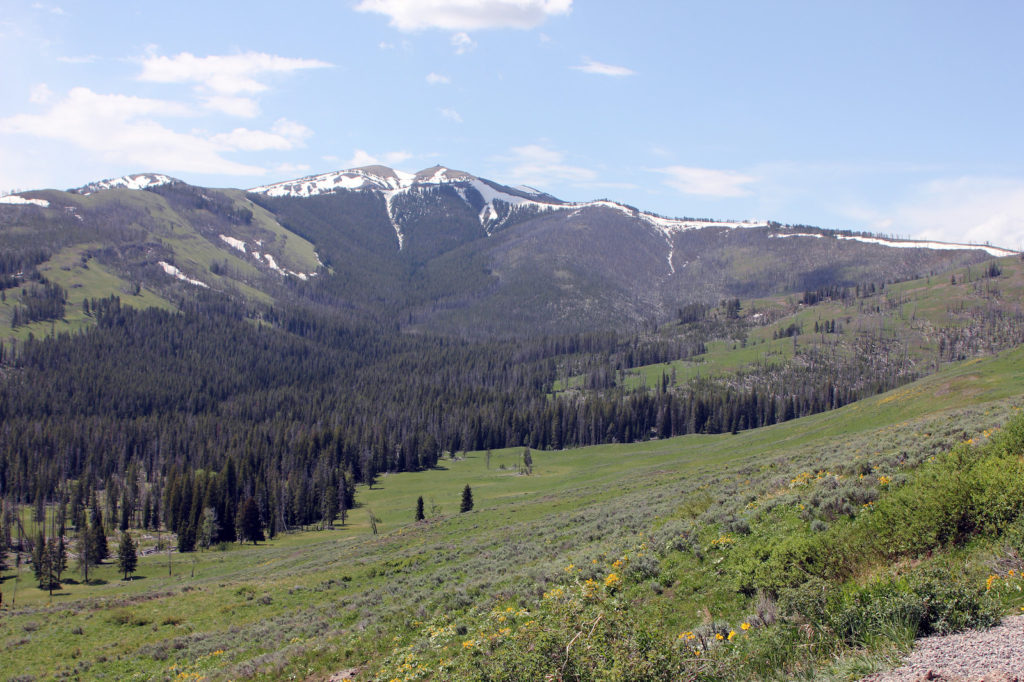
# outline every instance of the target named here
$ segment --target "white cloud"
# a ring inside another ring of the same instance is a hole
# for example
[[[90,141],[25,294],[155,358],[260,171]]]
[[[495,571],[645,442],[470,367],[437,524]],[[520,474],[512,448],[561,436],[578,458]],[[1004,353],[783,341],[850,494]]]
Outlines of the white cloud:
[[[260,111],[259,105],[257,101],[251,98],[217,95],[203,98],[203,106],[209,110],[237,117],[246,118],[252,118],[258,115]]]
[[[386,50],[395,49],[395,44],[383,41],[378,44],[379,49]]]
[[[452,36],[451,40],[451,44],[455,49],[456,54],[464,54],[476,48],[477,45],[468,34],[463,31]]]
[[[869,222],[869,229],[882,231],[891,230],[917,238],[962,243],[990,243],[1008,248],[1018,249],[1024,246],[1024,179],[1012,178],[963,177],[954,179],[938,179],[920,185],[888,209],[851,209],[846,213]]]
[[[566,164],[563,153],[535,144],[512,148],[512,157],[504,159],[512,164],[508,174],[512,181],[540,186],[556,182],[590,183],[598,177],[593,170]]]
[[[42,83],[32,87],[30,94],[30,102],[37,104],[44,104],[50,101],[52,98],[53,93],[46,84]]]
[[[573,0],[362,0],[354,9],[363,12],[372,12],[387,15],[390,19],[390,25],[401,31],[413,31],[430,28],[457,31],[504,28],[530,29],[542,24],[549,16],[569,14]]]
[[[301,145],[304,139],[310,135],[312,131],[302,125],[280,118],[273,126],[272,132],[237,128],[229,133],[223,133],[212,136],[210,140],[227,151],[236,150],[242,151],[289,150]]]
[[[462,123],[463,120],[460,114],[455,110],[451,108],[443,108],[439,111],[443,117],[456,123]]]
[[[583,58],[583,65],[573,66],[569,68],[591,74],[601,75],[615,77],[621,77],[635,75],[634,71],[626,67],[606,64],[587,58]]]
[[[668,176],[664,183],[685,194],[712,197],[737,197],[749,195],[750,191],[746,186],[757,181],[755,177],[732,171],[727,171],[681,166],[671,166],[655,170]]]
[[[65,142],[72,146],[100,156],[104,161],[136,165],[142,170],[240,175],[258,175],[264,172],[263,168],[231,161],[222,155],[225,151],[241,149],[242,137],[219,139],[196,132],[183,133],[172,130],[156,120],[160,118],[193,116],[196,112],[187,106],[170,101],[129,96],[98,94],[85,87],[76,87],[42,114],[22,114],[0,119],[0,133],[24,135]]]
[[[446,76],[432,72],[426,76],[426,82],[431,85],[446,85],[451,83],[450,78]]]
[[[253,96],[269,88],[260,78],[273,74],[288,74],[298,70],[329,67],[330,64],[318,60],[290,58],[262,53],[249,52],[237,55],[197,57],[189,53],[182,53],[172,57],[161,56],[151,53],[142,60],[142,72],[138,77],[140,81],[173,84],[193,84],[197,94],[207,110],[241,118],[253,118],[260,113],[259,104]]]
[[[292,144],[281,136],[264,131],[236,128],[232,132],[216,134],[210,140],[228,150],[234,149],[244,151],[287,150],[292,149]]]
[[[141,81],[164,83],[192,83],[218,95],[236,96],[243,93],[252,94],[264,91],[269,87],[258,80],[258,76],[269,74],[286,74],[299,70],[330,67],[329,63],[313,59],[290,58],[262,53],[250,52],[236,55],[197,57],[189,53],[183,53],[170,57],[150,55],[142,60],[143,70],[139,77]]]
[[[384,153],[378,157],[370,154],[364,150],[356,149],[352,158],[347,161],[342,163],[342,168],[356,168],[373,165],[383,165],[392,167],[405,161],[412,157],[412,154],[402,151]]]
[[[283,118],[281,118],[274,122],[272,129],[274,133],[280,135],[293,141],[297,144],[312,135],[312,130],[302,124]]]

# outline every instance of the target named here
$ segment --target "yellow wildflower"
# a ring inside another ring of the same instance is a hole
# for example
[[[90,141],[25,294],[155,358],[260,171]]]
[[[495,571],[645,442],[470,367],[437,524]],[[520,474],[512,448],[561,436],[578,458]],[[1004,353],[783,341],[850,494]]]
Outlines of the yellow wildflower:
[[[741,624],[741,630],[745,631],[749,630],[751,626],[749,622],[745,622]]]

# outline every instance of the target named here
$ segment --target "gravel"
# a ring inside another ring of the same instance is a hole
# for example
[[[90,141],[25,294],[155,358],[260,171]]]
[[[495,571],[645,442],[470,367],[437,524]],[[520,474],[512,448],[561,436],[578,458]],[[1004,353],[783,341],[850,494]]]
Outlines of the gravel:
[[[904,665],[889,672],[879,673],[863,678],[861,682],[904,682],[930,680],[953,682],[1024,682],[1024,615],[1005,618],[1001,625],[982,631],[970,631],[953,635],[928,637],[918,640],[912,652],[905,660]]]

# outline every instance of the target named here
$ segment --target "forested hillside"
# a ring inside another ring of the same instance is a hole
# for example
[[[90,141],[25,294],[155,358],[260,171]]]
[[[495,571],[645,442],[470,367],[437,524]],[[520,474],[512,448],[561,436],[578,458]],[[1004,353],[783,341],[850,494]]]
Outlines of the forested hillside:
[[[481,342],[430,335],[397,333],[394,327],[348,324],[310,308],[246,308],[219,294],[201,292],[178,312],[127,307],[117,296],[85,302],[93,325],[79,332],[1,346],[4,388],[0,395],[0,491],[9,505],[55,506],[100,493],[106,518],[125,527],[163,528],[178,533],[182,550],[194,547],[205,509],[217,510],[220,540],[234,540],[238,507],[251,497],[260,511],[260,525],[271,535],[298,527],[331,522],[353,506],[355,484],[371,485],[382,473],[430,469],[445,454],[520,446],[546,450],[604,443],[626,443],[693,433],[736,433],[836,408],[933,372],[945,362],[1013,347],[1024,339],[1024,322],[1015,297],[1024,287],[1021,262],[1004,259],[1002,265],[927,281],[809,290],[798,299],[726,300],[717,306],[681,305],[676,322],[639,335],[583,334]]]
[[[166,552],[170,579],[176,558],[191,557],[193,574],[204,549],[231,551],[232,543],[291,542],[309,529],[393,529],[400,504],[417,509],[418,520],[443,518],[443,504],[410,480],[430,481],[481,456],[496,476],[524,478],[590,470],[583,446],[600,446],[625,456],[633,444],[751,433],[850,405],[947,369],[951,363],[993,356],[1024,344],[1024,261],[998,249],[908,244],[800,227],[666,219],[606,201],[570,205],[544,195],[501,187],[461,174],[444,184],[294,197],[198,188],[166,178],[144,190],[83,188],[78,192],[36,192],[31,203],[0,206],[0,320],[8,331],[0,343],[0,576],[13,564],[16,586],[26,563],[48,596],[71,585],[92,595],[116,556],[123,581],[135,570],[135,551]],[[810,501],[818,531],[878,498],[876,485]],[[620,534],[590,530],[587,542],[613,552],[641,522],[633,517]],[[740,594],[774,590],[755,570],[736,566]],[[654,576],[640,570],[605,583],[605,597]],[[388,653],[380,643],[358,638],[360,651],[335,658],[361,661]],[[492,498],[461,483],[463,514]],[[366,581],[401,572],[407,557],[364,576]],[[552,498],[574,503],[573,493],[542,478]],[[363,623],[413,636],[389,621],[363,615]],[[442,607],[465,611],[481,595],[466,595]],[[730,520],[708,522],[729,531],[743,527],[732,507]],[[925,451],[917,447],[899,465],[919,465]],[[629,460],[600,464],[630,475]],[[533,577],[552,583],[547,564]],[[575,465],[558,469],[562,451]],[[952,445],[950,431],[934,447]],[[531,557],[551,554],[530,546]]]

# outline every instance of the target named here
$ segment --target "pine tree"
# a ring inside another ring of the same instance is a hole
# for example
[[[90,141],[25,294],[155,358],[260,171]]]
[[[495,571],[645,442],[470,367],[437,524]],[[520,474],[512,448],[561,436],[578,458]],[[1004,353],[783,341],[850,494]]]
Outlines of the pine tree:
[[[5,514],[0,511],[0,574],[4,571],[8,570],[7,555],[10,549],[11,545],[9,528]]]
[[[42,530],[39,530],[35,541],[32,546],[31,555],[31,561],[36,579],[40,582],[40,586],[42,589],[43,574],[43,570],[45,559],[46,541]]]
[[[264,540],[264,536],[258,506],[254,498],[248,497],[239,509],[239,519],[237,525],[240,534],[240,538],[243,542],[248,540],[252,541],[254,545],[260,541]]]
[[[124,575],[124,580],[127,580],[129,574],[134,572],[136,568],[138,559],[137,558],[136,547],[129,533],[122,531],[120,543],[118,549],[118,563],[119,569]]]
[[[78,566],[82,573],[84,582],[88,585],[89,579],[89,567],[95,562],[91,553],[93,548],[92,534],[88,526],[84,521],[84,513],[83,515],[83,523],[78,528]]]
[[[57,568],[62,559],[58,555],[58,546],[55,538],[51,538],[48,542],[40,529],[33,547],[32,560],[34,573],[40,589],[48,590],[51,596],[54,589],[60,589],[61,586],[57,577]]]
[[[132,511],[127,489],[122,492],[120,509],[121,513],[120,518],[119,530],[126,531],[130,525]]]
[[[474,505],[471,487],[468,483],[464,489],[462,495],[462,499],[460,509],[460,513],[464,513],[472,510]]]
[[[109,555],[109,551],[105,531],[103,527],[102,521],[98,516],[98,512],[95,512],[87,541],[90,544],[89,553],[90,560],[92,564],[101,564]]]
[[[66,546],[64,541],[63,532],[61,532],[56,540],[53,540],[52,559],[53,565],[52,567],[57,581],[60,582],[62,574],[67,568]]]
[[[150,528],[151,522],[151,505],[148,493],[144,499],[143,509],[142,524],[142,528],[146,529]]]
[[[418,496],[415,519],[417,521],[421,521],[425,519],[424,510],[424,502],[422,496]]]
[[[89,551],[91,562],[94,564],[99,564],[109,556],[109,551],[105,531],[103,524],[103,518],[95,492],[93,492],[91,506],[91,520],[89,541],[92,545]]]
[[[522,453],[523,465],[525,473],[529,476],[532,472],[532,457],[531,452],[529,447],[526,447]]]

